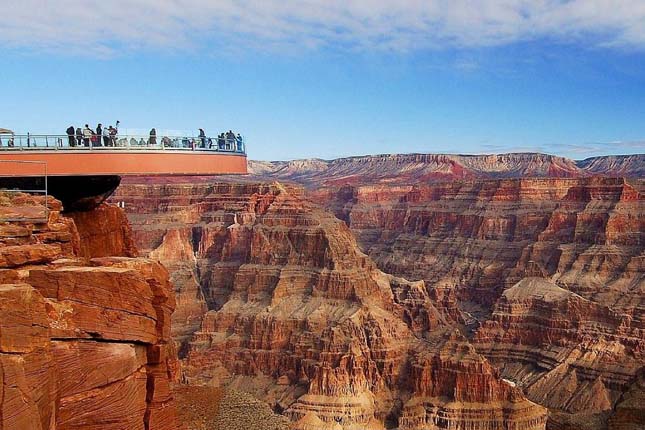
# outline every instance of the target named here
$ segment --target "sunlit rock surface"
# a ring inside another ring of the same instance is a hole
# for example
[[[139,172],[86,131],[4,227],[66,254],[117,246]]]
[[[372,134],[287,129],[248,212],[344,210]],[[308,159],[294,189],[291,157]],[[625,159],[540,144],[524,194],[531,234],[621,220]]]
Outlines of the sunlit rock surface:
[[[346,224],[304,199],[301,189],[277,184],[181,182],[163,184],[153,178],[123,184],[114,199],[124,202],[140,252],[160,259],[166,266],[174,268],[178,300],[172,328],[182,350],[184,378],[191,383],[220,381],[255,393],[293,420],[294,428],[359,430],[398,426],[402,429],[439,428],[502,429],[545,429],[546,410],[526,399],[519,389],[502,380],[498,373],[455,327],[459,322],[452,318],[457,304],[448,306],[433,298],[423,282],[410,282],[383,273],[358,247]]]
[[[100,256],[127,248],[117,244],[132,243],[123,224],[127,222],[117,208],[105,206],[73,220],[60,214],[60,203],[50,199],[47,222],[20,221],[0,222],[0,387],[0,429],[13,430],[122,429],[169,430],[178,428],[169,384],[177,371],[177,362],[170,336],[170,316],[174,307],[174,298],[166,270],[153,260],[118,257],[90,258],[95,252]],[[19,194],[2,195],[5,205],[0,205],[0,217],[18,207],[24,212],[42,210],[44,202],[42,198]],[[86,243],[95,240],[102,241],[109,236],[111,243]],[[93,226],[101,226],[98,235],[91,233]],[[79,236],[78,230],[90,233]],[[83,223],[88,219],[92,227]]]
[[[349,225],[363,250],[372,257],[381,270],[410,279],[424,279],[427,289],[437,297],[455,297],[469,333],[478,330],[473,344],[502,371],[502,376],[518,384],[530,399],[550,408],[552,425],[586,423],[586,428],[606,428],[607,418],[638,369],[645,365],[643,354],[645,295],[645,204],[643,179],[595,178],[570,179],[533,179],[473,181],[420,185],[345,186],[310,191],[311,198],[320,201]]]

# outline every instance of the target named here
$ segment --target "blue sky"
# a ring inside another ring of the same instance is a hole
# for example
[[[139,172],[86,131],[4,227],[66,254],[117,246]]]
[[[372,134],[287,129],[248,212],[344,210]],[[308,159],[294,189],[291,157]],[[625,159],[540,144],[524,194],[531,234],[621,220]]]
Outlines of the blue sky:
[[[626,0],[619,5],[606,1],[505,0],[472,2],[439,0],[399,2],[374,1],[265,1],[145,0],[101,2],[73,0],[51,2],[26,0],[6,7],[12,23],[0,34],[0,87],[4,101],[0,110],[0,126],[31,133],[62,133],[68,125],[122,122],[122,129],[194,130],[201,126],[211,133],[231,128],[246,135],[251,159],[331,158],[359,154],[419,152],[494,153],[516,151],[541,151],[579,159],[595,155],[645,152],[645,2]]]

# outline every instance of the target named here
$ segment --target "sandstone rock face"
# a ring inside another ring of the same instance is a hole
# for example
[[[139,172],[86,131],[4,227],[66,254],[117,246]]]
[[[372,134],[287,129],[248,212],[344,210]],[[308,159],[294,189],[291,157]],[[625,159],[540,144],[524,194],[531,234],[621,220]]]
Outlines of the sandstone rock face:
[[[170,317],[175,304],[166,269],[150,260],[123,257],[83,258],[88,254],[101,254],[124,249],[110,244],[87,244],[93,237],[85,235],[80,239],[77,231],[91,231],[84,221],[90,219],[90,225],[101,226],[102,230],[94,239],[103,241],[112,228],[118,241],[124,218],[112,208],[105,206],[74,221],[60,214],[60,203],[50,200],[49,220],[45,223],[17,222],[0,224],[0,366],[0,429],[7,430],[107,430],[169,430],[178,428],[170,386],[177,368],[176,358],[170,336]],[[8,196],[12,205],[37,207],[44,203],[42,199],[24,195]]]
[[[643,428],[645,421],[645,410],[643,406],[645,403],[645,367],[640,369],[637,375],[627,391],[623,395],[616,406],[614,414],[609,418],[609,430],[635,430]]]
[[[434,288],[456,289],[461,297],[490,307],[504,290],[525,276],[537,273],[546,276],[558,276],[558,281],[583,295],[602,294],[608,298],[633,299],[635,291],[627,284],[634,281],[642,271],[643,229],[643,181],[608,178],[584,179],[539,179],[457,182],[432,185],[343,187],[336,191],[323,190],[311,192],[312,199],[321,201],[350,226],[363,250],[386,272],[412,279],[421,279]],[[627,295],[615,293],[624,288],[632,293]],[[597,288],[604,283],[610,284],[609,288]]]
[[[73,212],[67,215],[74,220],[80,237],[81,255],[85,257],[95,257],[118,256],[136,257],[138,253],[131,234],[131,229],[126,216],[121,209],[113,205],[104,204],[91,211],[79,212]]]
[[[643,179],[597,178],[535,179],[456,182],[431,185],[404,185],[344,186],[310,191],[311,198],[322,202],[349,225],[362,248],[376,263],[381,270],[410,279],[423,279],[431,297],[452,299],[434,304],[459,322],[451,303],[458,303],[462,321],[473,329],[482,324],[474,339],[475,346],[502,371],[502,375],[522,387],[529,398],[552,409],[551,421],[554,426],[587,422],[586,428],[604,428],[608,415],[645,360],[643,356],[645,272],[645,204]],[[520,282],[531,277],[544,278],[550,287],[537,288],[545,297],[532,296],[529,292],[537,281]]]
[[[610,307],[585,298],[542,278],[525,278],[510,289],[506,290],[496,304],[492,318],[484,323],[475,335],[475,345],[495,364],[502,369],[502,375],[523,387],[528,396],[535,401],[555,411],[562,411],[577,415],[577,420],[582,420],[586,415],[609,414],[644,362],[645,338],[642,326],[634,321],[633,314],[617,311]]]
[[[125,202],[136,240],[143,253],[158,258],[176,271],[178,297],[175,333],[184,353],[184,377],[191,382],[227,381],[233,387],[253,391],[294,421],[294,428],[359,430],[398,426],[402,429],[448,428],[491,429],[545,429],[546,410],[527,400],[519,389],[502,380],[497,372],[457,329],[451,313],[457,307],[445,306],[433,298],[423,282],[411,282],[382,273],[368,256],[362,253],[345,224],[305,200],[300,189],[276,184],[124,184],[114,198]]]

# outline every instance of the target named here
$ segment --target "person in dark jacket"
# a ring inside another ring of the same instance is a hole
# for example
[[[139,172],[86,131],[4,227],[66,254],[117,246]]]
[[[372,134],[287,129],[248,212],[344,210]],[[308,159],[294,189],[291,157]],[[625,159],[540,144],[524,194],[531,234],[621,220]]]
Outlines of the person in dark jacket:
[[[231,130],[229,130],[226,134],[226,150],[230,150],[234,149],[235,141],[235,135],[233,131]]]
[[[239,152],[243,152],[243,140],[242,136],[238,133],[236,136],[236,150]]]
[[[103,124],[99,123],[96,128],[96,133],[93,137],[93,142],[97,143],[96,144],[92,146],[102,146],[101,142],[102,138],[102,125]]]
[[[157,145],[156,136],[156,129],[154,128],[153,127],[150,131],[149,136],[149,140],[148,142],[149,146],[155,146]]]
[[[79,126],[77,129],[76,127],[76,133],[77,145],[80,146],[83,144],[82,139],[83,135],[82,130]]]
[[[75,128],[72,126],[71,126],[67,128],[66,131],[68,138],[68,143],[70,147],[75,147],[76,145],[75,132]]]
[[[202,148],[206,148],[206,137],[205,132],[201,127],[199,130],[199,137],[201,142],[201,146]]]

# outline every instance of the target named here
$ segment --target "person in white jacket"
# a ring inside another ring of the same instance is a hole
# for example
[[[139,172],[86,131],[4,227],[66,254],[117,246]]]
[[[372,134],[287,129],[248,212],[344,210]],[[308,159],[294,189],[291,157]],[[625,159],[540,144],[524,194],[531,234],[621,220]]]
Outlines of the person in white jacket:
[[[91,140],[94,133],[92,129],[90,128],[88,124],[86,124],[83,130],[83,134],[84,146],[89,148]]]
[[[110,128],[112,127],[106,127],[102,129],[103,145],[107,147],[107,146],[111,146],[110,143]]]

